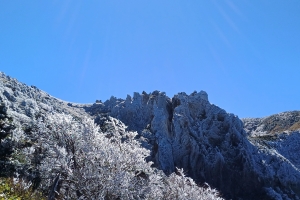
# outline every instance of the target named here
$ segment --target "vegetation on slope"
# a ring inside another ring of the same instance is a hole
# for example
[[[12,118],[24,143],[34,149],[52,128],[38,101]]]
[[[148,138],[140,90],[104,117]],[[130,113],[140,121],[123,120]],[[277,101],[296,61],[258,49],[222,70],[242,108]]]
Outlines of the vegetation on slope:
[[[37,191],[33,190],[32,186],[33,185],[23,180],[16,178],[7,178],[1,177],[0,180],[0,200],[42,200],[46,199],[44,195],[41,193]]]
[[[152,163],[146,163],[145,158],[149,155],[149,151],[141,147],[139,142],[135,139],[137,132],[126,132],[124,124],[117,120],[112,118],[106,122],[106,132],[102,133],[99,127],[94,124],[93,120],[86,118],[79,120],[65,114],[49,114],[48,116],[44,116],[31,125],[31,128],[18,127],[14,132],[12,136],[12,140],[19,148],[12,154],[11,158],[14,158],[17,165],[22,167],[16,171],[21,171],[27,182],[27,186],[20,188],[20,184],[13,184],[12,178],[5,178],[1,183],[3,187],[2,195],[7,199],[11,198],[16,199],[34,199],[36,196],[41,195],[40,191],[50,199],[219,199],[217,191],[208,187],[207,188],[199,187],[192,179],[185,176],[182,170],[178,169],[176,174],[174,173],[169,176],[164,175],[161,171],[151,167]],[[40,180],[37,187],[35,180]],[[11,187],[10,191],[7,187]]]

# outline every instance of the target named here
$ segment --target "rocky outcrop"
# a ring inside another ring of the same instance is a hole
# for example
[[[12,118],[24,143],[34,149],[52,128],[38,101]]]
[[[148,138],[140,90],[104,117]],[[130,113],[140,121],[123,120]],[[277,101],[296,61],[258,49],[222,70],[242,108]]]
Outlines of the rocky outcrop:
[[[149,94],[143,92],[142,94],[134,93],[133,97],[127,96],[126,100],[120,99],[113,97],[109,100],[103,103],[99,101],[89,108],[89,112],[99,118],[104,115],[108,115],[119,119],[127,125],[129,130],[137,130],[143,142],[146,138],[144,145],[151,149],[152,153],[151,159],[157,167],[165,171],[165,173],[170,173],[174,171],[175,167],[183,168],[191,177],[200,183],[207,182],[221,191],[226,198],[235,198],[252,199],[257,198],[272,199],[278,195],[282,197],[293,198],[300,194],[298,190],[300,187],[300,178],[299,169],[293,165],[285,158],[280,154],[262,146],[258,146],[247,139],[247,135],[243,128],[243,122],[234,115],[226,113],[223,109],[209,103],[207,95],[203,90],[199,93],[195,92],[189,95],[182,93],[177,94],[171,100],[164,92],[155,91]]]
[[[274,175],[274,182],[276,182],[280,185],[282,185],[283,181],[286,185],[290,185],[282,177],[291,176],[289,168],[291,167],[295,170],[291,170],[298,174],[300,170],[300,161],[299,157],[300,147],[300,111],[290,111],[277,114],[262,118],[247,118],[241,120],[244,122],[245,130],[248,136],[248,140],[254,145],[261,151],[264,152],[264,156],[263,161],[265,165],[272,166],[276,165],[281,167],[275,171],[271,171]],[[299,199],[299,194],[300,188],[298,184],[290,186],[297,195],[290,199]],[[274,164],[274,161],[269,159],[275,157],[280,158],[281,162]],[[281,199],[288,198],[281,194],[275,199]],[[299,180],[294,181],[299,183]],[[267,155],[273,155],[271,156],[265,156]]]

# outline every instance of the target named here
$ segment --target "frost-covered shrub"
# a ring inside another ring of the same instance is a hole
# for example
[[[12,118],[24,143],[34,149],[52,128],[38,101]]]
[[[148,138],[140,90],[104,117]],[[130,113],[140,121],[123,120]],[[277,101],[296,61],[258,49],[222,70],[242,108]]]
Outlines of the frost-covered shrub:
[[[13,123],[13,118],[7,114],[7,106],[0,100],[0,176],[9,176],[14,170],[14,166],[10,163],[10,158],[14,150],[13,147],[14,145],[12,140],[11,139],[12,134],[15,127]]]
[[[185,175],[182,169],[177,169],[177,174],[173,172],[170,176],[165,178],[164,193],[164,198],[162,199],[187,199],[191,200],[198,199],[205,200],[220,199],[222,198],[218,197],[218,192],[214,189],[210,188],[207,184],[205,188],[204,187],[200,187],[190,178],[185,176]]]
[[[104,132],[100,131],[99,127],[94,124],[93,120],[85,118],[81,121],[76,120],[69,115],[61,114],[54,114],[45,117],[44,120],[39,120],[37,124],[37,131],[33,133],[36,139],[35,144],[31,147],[27,147],[27,155],[32,160],[37,157],[41,159],[38,168],[41,178],[41,188],[48,191],[50,199],[58,198],[65,199],[217,199],[217,192],[209,188],[206,189],[198,187],[192,179],[185,177],[182,170],[178,170],[179,175],[172,174],[168,177],[164,175],[161,171],[151,167],[152,163],[144,160],[149,155],[149,151],[141,147],[140,143],[135,139],[138,133],[125,131],[126,127],[118,120],[111,118],[105,125]]]

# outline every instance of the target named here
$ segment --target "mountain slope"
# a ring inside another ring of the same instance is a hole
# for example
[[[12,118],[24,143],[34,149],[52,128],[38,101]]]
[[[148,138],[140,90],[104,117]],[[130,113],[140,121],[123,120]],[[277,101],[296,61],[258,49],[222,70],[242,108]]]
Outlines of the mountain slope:
[[[77,117],[87,116],[88,114],[86,113],[84,108],[89,105],[74,104],[63,101],[53,97],[41,90],[34,86],[28,86],[22,83],[15,79],[5,75],[4,73],[0,72],[0,99],[9,109],[11,115],[15,118],[23,122],[23,123],[28,122],[37,117],[46,113],[53,112],[63,113],[70,114]]]
[[[285,131],[296,131],[300,129],[300,111],[288,111],[290,112],[285,112],[277,114],[262,118],[246,118],[241,120],[243,121],[245,128],[246,132],[252,137],[258,136],[269,135],[273,135],[277,133],[281,133]]]
[[[275,138],[274,130],[296,130],[298,113],[289,114],[294,121],[289,123],[272,124],[271,128],[266,128],[262,123],[271,120],[259,119],[244,119],[245,126],[239,118],[212,104],[208,100],[208,95],[203,91],[190,94],[180,93],[171,98],[167,97],[165,93],[157,91],[148,94],[144,91],[142,94],[134,93],[133,97],[128,95],[126,99],[120,99],[113,97],[103,103],[99,101],[93,104],[79,104],[69,103],[55,98],[33,86],[30,87],[0,73],[0,100],[7,109],[9,114],[16,122],[25,126],[34,122],[40,117],[46,116],[50,113],[63,113],[71,115],[76,118],[81,119],[85,116],[93,118],[103,132],[107,132],[107,123],[114,118],[121,120],[128,127],[127,130],[139,132],[136,139],[140,141],[145,148],[149,149],[151,153],[147,160],[154,162],[154,166],[169,174],[176,171],[176,167],[181,168],[199,184],[206,182],[221,191],[224,197],[228,199],[300,199],[300,181],[299,159],[295,156],[300,148],[299,139],[299,132],[295,131],[289,134],[280,134]]]

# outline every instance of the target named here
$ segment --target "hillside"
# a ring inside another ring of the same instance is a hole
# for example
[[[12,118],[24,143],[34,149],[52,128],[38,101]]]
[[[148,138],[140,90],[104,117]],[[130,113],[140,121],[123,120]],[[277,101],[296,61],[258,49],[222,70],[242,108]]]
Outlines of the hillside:
[[[246,131],[251,137],[267,135],[272,135],[284,132],[286,131],[291,132],[296,131],[300,129],[300,111],[291,111],[289,112],[285,112],[277,114],[262,118],[248,118],[242,119]]]
[[[169,98],[164,92],[156,91],[149,93],[134,93],[133,97],[128,95],[126,99],[112,97],[105,102],[97,101],[93,104],[81,104],[69,103],[55,98],[33,86],[29,87],[1,73],[0,78],[0,96],[1,104],[7,111],[7,119],[11,118],[15,127],[19,127],[19,130],[33,147],[41,140],[46,143],[50,141],[49,133],[55,134],[55,127],[61,127],[58,131],[63,129],[61,126],[65,119],[69,119],[72,123],[67,126],[79,132],[76,137],[82,137],[84,127],[92,122],[85,122],[86,118],[91,119],[100,126],[98,131],[106,136],[99,143],[109,137],[112,141],[119,140],[126,143],[135,131],[137,133],[131,141],[139,151],[145,152],[144,157],[148,162],[153,162],[152,168],[144,167],[150,172],[157,176],[155,169],[161,170],[167,175],[164,179],[169,181],[168,177],[173,177],[175,172],[180,173],[177,169],[182,168],[186,175],[194,180],[184,182],[188,185],[194,181],[200,185],[207,183],[218,190],[224,199],[300,199],[300,161],[297,156],[300,149],[299,127],[299,112],[288,112],[261,119],[241,119],[210,103],[206,92],[202,91],[193,93],[189,95],[183,92]],[[60,165],[69,177],[79,178],[73,174],[68,174],[75,168],[74,159],[70,158],[73,167],[70,168],[66,165]],[[48,168],[50,160],[44,154],[35,164],[39,170],[44,170],[39,163],[48,162]],[[27,168],[19,164],[11,167],[15,171],[27,173]],[[55,173],[61,174],[53,165],[52,180],[58,177]],[[54,151],[61,152],[52,142],[50,146]],[[144,166],[143,155],[138,163]],[[89,150],[89,155],[99,151],[95,150]],[[218,194],[212,191],[212,198],[218,198],[214,194]],[[134,173],[129,179],[136,180]],[[25,148],[13,143],[16,148]],[[64,143],[67,151],[69,147],[68,143]],[[73,128],[74,124],[82,129]],[[161,194],[166,195],[166,188]],[[32,180],[39,178],[37,174]],[[111,200],[117,197],[110,196]],[[172,178],[175,189],[176,184]],[[9,142],[3,137],[3,141]],[[63,141],[57,140],[58,144]],[[84,195],[81,191],[79,196]],[[145,191],[151,190],[148,187]],[[40,127],[44,127],[42,132]],[[5,133],[10,134],[3,129]],[[152,185],[152,189],[156,187]]]
[[[150,154],[149,150],[142,147],[136,132],[128,131],[122,122],[109,116],[102,120],[100,127],[96,126],[94,119],[86,110],[90,110],[93,105],[86,105],[66,102],[53,97],[33,86],[28,86],[0,72],[0,195],[0,199],[110,199],[218,199],[222,199],[217,191],[206,184],[201,187],[190,178],[185,176],[185,172],[180,168],[167,176],[161,171],[151,167],[152,163],[145,160]]]

